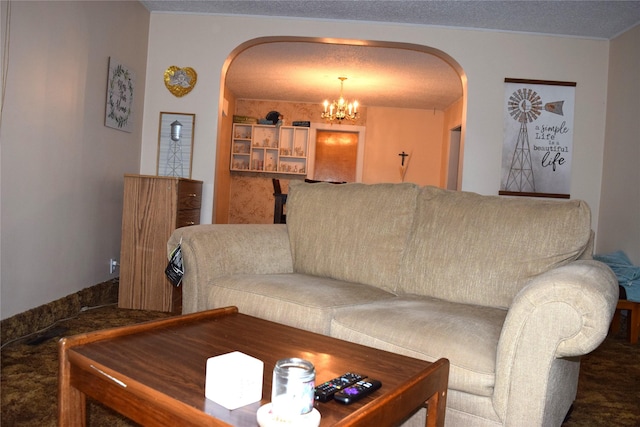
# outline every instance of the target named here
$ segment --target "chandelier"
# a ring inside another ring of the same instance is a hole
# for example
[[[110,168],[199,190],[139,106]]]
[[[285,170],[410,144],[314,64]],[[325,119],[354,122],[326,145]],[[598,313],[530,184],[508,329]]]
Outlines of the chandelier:
[[[321,117],[329,122],[337,121],[340,123],[345,119],[355,121],[358,117],[357,109],[359,105],[357,101],[350,103],[343,97],[343,87],[344,81],[348,78],[344,77],[337,77],[340,81],[340,96],[338,100],[331,103],[327,100],[324,101],[324,111],[322,112]]]

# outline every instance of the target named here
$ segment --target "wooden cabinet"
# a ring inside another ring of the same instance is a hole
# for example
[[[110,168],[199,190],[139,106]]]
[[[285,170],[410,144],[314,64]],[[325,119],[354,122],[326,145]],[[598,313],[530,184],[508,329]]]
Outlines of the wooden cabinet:
[[[120,264],[119,295],[118,306],[122,308],[180,312],[182,304],[181,287],[175,288],[167,279],[164,272],[168,262],[167,251],[167,242],[172,232],[179,227],[199,224],[202,192],[202,182],[183,178],[133,175],[124,175],[124,194]]]
[[[231,160],[230,171],[245,171],[287,174],[306,175],[309,132],[309,127],[304,127],[242,124],[237,123],[233,124],[233,132],[231,148]]]

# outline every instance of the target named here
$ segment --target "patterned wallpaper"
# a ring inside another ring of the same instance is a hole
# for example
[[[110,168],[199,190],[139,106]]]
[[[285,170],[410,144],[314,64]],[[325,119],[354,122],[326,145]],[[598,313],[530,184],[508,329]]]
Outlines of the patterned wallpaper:
[[[274,211],[274,192],[272,178],[279,176],[260,173],[232,173],[230,193],[231,193],[229,216],[229,224],[266,224],[273,223]],[[280,183],[282,192],[286,193],[288,189],[289,178],[285,179],[280,179]]]

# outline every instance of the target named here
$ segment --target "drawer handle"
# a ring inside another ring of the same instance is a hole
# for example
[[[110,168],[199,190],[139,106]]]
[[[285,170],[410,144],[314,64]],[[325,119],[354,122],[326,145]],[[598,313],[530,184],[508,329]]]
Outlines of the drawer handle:
[[[190,221],[185,224],[187,225],[195,225],[195,221]]]
[[[190,193],[189,192],[188,197],[197,197],[197,194],[195,193]]]

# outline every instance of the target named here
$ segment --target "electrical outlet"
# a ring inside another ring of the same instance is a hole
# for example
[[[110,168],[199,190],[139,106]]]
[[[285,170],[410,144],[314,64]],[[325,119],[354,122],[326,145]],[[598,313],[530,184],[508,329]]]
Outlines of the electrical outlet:
[[[118,262],[115,258],[111,258],[109,264],[109,273],[112,275],[119,266],[119,264]]]

